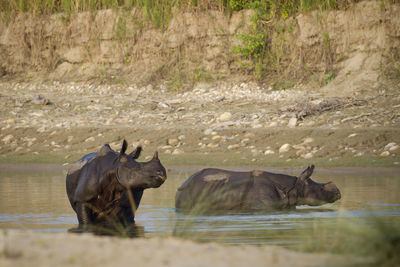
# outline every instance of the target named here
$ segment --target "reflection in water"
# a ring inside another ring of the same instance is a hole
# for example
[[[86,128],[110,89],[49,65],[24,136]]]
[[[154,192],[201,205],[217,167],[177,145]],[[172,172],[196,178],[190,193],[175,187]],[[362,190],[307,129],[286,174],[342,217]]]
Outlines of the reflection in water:
[[[317,172],[313,177],[316,181],[324,182],[333,181],[338,186],[342,193],[342,199],[337,202],[318,207],[301,206],[289,211],[279,211],[264,213],[234,213],[222,215],[203,216],[187,215],[175,212],[174,201],[176,190],[190,174],[196,171],[191,172],[169,172],[169,178],[159,189],[146,189],[135,219],[138,227],[132,230],[124,229],[118,230],[125,235],[152,236],[171,235],[204,241],[218,241],[230,244],[246,243],[257,244],[276,244],[284,246],[294,246],[303,241],[305,235],[315,230],[316,224],[340,224],[347,222],[358,224],[365,224],[375,217],[383,218],[400,217],[400,177],[399,173],[373,173],[359,172],[344,173],[336,170],[332,171]],[[65,190],[65,176],[61,170],[15,170],[11,171],[0,169],[0,228],[16,229],[40,231],[64,231],[79,232],[76,216],[69,204]],[[101,235],[108,234],[110,229],[102,229]]]
[[[73,233],[79,234],[84,233],[92,233],[96,235],[103,236],[111,236],[124,237],[131,238],[144,237],[144,227],[136,224],[132,224],[128,226],[116,225],[103,225],[97,224],[99,225],[90,225],[83,227],[79,226],[68,229],[68,232]]]

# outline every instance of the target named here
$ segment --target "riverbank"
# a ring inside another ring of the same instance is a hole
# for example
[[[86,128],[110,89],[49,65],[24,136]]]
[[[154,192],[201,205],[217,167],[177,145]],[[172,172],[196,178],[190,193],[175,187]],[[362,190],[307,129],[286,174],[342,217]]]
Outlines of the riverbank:
[[[3,231],[0,235],[0,266],[13,266],[93,266],[100,265],[125,266],[133,264],[139,266],[243,266],[247,265],[258,266],[348,266],[352,264],[361,263],[360,259],[329,254],[307,253],[296,252],[281,248],[270,246],[226,246],[215,243],[209,243],[203,244],[175,238],[142,238],[128,239],[112,237],[99,237],[86,234],[50,233],[18,232],[14,231]]]
[[[98,150],[104,143],[109,143],[113,149],[119,150],[123,139],[128,141],[130,151],[140,144],[145,149],[141,160],[147,160],[157,149],[163,162],[173,165],[258,166],[301,166],[313,163],[323,167],[338,166],[365,166],[398,167],[400,160],[400,94],[396,88],[379,91],[360,92],[349,96],[333,96],[327,92],[297,88],[284,91],[277,91],[251,83],[235,83],[223,82],[197,85],[192,91],[173,92],[150,86],[140,87],[135,85],[80,83],[23,83],[2,81],[0,85],[0,162],[46,162],[63,164],[73,162],[86,154]]]

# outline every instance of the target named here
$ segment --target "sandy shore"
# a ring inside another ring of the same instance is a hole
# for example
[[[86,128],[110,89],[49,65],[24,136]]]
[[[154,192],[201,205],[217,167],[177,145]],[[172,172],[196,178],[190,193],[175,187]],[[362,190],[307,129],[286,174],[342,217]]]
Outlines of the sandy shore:
[[[235,246],[227,246],[215,243],[201,243],[173,238],[144,238],[128,239],[112,237],[101,237],[88,234],[52,233],[40,233],[8,231],[0,233],[0,266],[4,267],[13,266],[121,266],[242,266],[342,266],[356,263],[356,259],[336,255],[324,254],[311,254],[291,251],[283,248],[268,246],[253,246],[249,245]]]

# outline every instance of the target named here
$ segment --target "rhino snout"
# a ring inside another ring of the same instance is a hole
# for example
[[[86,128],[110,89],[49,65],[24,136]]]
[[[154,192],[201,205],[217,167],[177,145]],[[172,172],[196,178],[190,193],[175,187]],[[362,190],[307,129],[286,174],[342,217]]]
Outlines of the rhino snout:
[[[341,194],[340,191],[334,183],[330,182],[324,185],[324,189],[329,192],[332,192],[334,195],[334,201],[338,200],[341,198]]]

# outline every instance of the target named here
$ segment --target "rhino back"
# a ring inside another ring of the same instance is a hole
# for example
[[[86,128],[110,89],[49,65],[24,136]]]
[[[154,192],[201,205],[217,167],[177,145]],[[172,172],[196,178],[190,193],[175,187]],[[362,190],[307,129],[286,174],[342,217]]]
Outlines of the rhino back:
[[[239,209],[243,204],[243,200],[252,182],[251,176],[249,172],[236,172],[218,169],[204,169],[192,175],[178,190],[176,196],[176,208],[186,210],[190,209],[191,210],[195,209],[199,211],[218,210],[228,210]]]

